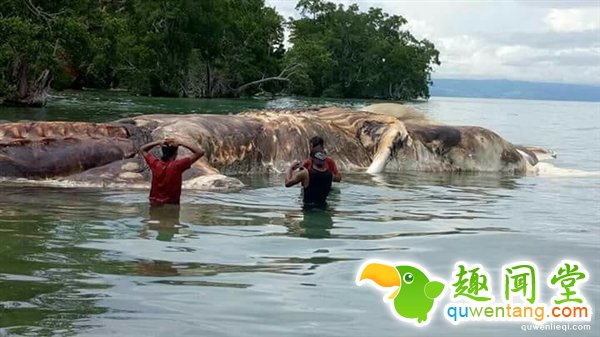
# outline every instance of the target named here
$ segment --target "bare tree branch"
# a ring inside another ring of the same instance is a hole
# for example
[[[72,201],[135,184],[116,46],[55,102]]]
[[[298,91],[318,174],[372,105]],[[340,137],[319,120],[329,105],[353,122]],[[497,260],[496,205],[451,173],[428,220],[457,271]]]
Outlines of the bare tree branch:
[[[44,11],[39,7],[34,4],[33,4],[32,0],[23,0],[24,3],[27,8],[32,14],[41,19],[47,22],[48,22],[65,12],[63,9],[62,11],[55,13],[48,13]]]
[[[278,76],[269,77],[265,78],[264,75],[262,79],[257,80],[246,83],[238,87],[235,91],[238,94],[242,92],[249,87],[270,81],[278,81],[291,82],[290,77],[294,75],[302,64],[295,64],[286,67],[282,70]]]

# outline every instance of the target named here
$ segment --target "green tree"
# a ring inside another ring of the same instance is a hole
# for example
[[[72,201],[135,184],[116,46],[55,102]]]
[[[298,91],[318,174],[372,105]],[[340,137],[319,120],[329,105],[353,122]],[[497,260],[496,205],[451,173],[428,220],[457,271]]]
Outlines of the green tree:
[[[5,103],[24,105],[45,105],[48,90],[53,78],[58,79],[53,85],[59,89],[70,87],[80,88],[84,86],[107,87],[114,85],[116,80],[114,65],[121,64],[118,45],[126,18],[115,14],[120,7],[116,7],[116,1],[82,0],[60,0],[44,1],[22,0],[0,0],[2,11],[0,18],[0,64],[4,66],[0,76],[0,96],[6,96]]]
[[[248,82],[275,74],[279,71],[280,61],[283,55],[283,19],[274,9],[266,7],[263,0],[234,1],[230,0],[152,0],[144,1],[138,0],[131,9],[129,30],[133,32],[133,40],[126,49],[127,60],[130,67],[124,68],[123,77],[128,87],[142,93],[158,95],[197,96],[201,97],[232,96],[238,93],[237,88]]]
[[[378,97],[396,99],[412,99],[429,96],[428,86],[433,65],[439,65],[439,53],[433,44],[426,39],[418,40],[403,28],[407,21],[401,16],[387,14],[378,8],[371,8],[366,12],[361,12],[356,4],[347,7],[320,0],[300,0],[296,8],[301,12],[301,18],[290,22],[291,33],[290,42],[294,45],[286,56],[286,63],[291,64],[303,64],[302,71],[297,74],[299,81],[292,86],[293,93],[316,96],[353,97]]]
[[[282,89],[276,82],[289,80],[280,76],[283,53],[283,18],[273,9],[265,6],[264,0],[127,0],[0,0],[0,60],[3,67],[0,76],[0,95],[5,97],[5,103],[29,105],[44,105],[51,80],[55,89],[92,87],[97,88],[126,88],[135,93],[168,96],[233,96],[266,88],[274,91]]]
[[[44,12],[36,12],[26,7],[22,1],[12,0],[1,0],[0,5],[2,12],[0,19],[0,64],[4,65],[4,69],[0,74],[0,96],[6,96],[5,102],[20,105],[44,105],[47,93],[52,76],[51,69],[54,64],[54,50],[51,27],[53,19],[51,15]]]
[[[404,27],[406,20],[399,16],[391,16],[376,7],[362,13],[356,4],[346,7],[321,0],[299,0],[297,7],[303,17],[288,22],[293,46],[288,52],[284,48],[284,19],[272,8],[266,6],[263,0],[0,0],[0,95],[8,104],[41,105],[45,103],[51,83],[54,89],[111,88],[124,88],[138,94],[164,96],[223,97],[286,90],[290,93],[314,96],[411,98],[427,97],[432,67],[439,63],[438,52],[431,42],[414,38]]]

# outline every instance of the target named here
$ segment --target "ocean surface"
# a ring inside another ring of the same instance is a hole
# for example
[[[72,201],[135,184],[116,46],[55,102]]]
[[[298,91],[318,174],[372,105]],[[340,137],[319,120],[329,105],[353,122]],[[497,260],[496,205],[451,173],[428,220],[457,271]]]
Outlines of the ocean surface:
[[[559,153],[552,165],[567,170],[560,174],[519,176],[498,174],[467,174],[407,172],[388,172],[375,176],[360,173],[346,174],[342,183],[336,185],[327,211],[302,211],[297,188],[285,189],[282,175],[239,176],[248,186],[238,192],[218,193],[184,191],[181,207],[157,213],[147,207],[147,191],[49,187],[3,181],[0,185],[0,335],[59,336],[382,336],[597,336],[600,329],[598,318],[600,289],[600,176],[568,174],[569,170],[600,173],[600,105],[596,103],[482,99],[434,98],[413,105],[433,118],[450,124],[477,125],[490,128],[513,143],[546,147]],[[425,328],[397,321],[382,299],[385,293],[369,285],[355,285],[357,269],[368,259],[416,262],[438,277],[451,283],[456,261],[481,264],[490,275],[489,287],[498,300],[502,298],[501,265],[523,260],[536,263],[539,268],[537,284],[541,291],[538,301],[548,303],[555,292],[544,283],[553,269],[563,259],[579,260],[591,274],[578,291],[594,309],[590,331],[523,331],[525,322],[514,323],[465,322],[455,326],[444,319],[443,308],[451,299],[447,290]],[[107,121],[147,113],[234,113],[251,109],[320,105],[365,106],[365,101],[281,99],[273,100],[213,100],[140,98],[118,93],[88,92],[56,95],[45,109],[0,109],[0,120],[76,120]]]

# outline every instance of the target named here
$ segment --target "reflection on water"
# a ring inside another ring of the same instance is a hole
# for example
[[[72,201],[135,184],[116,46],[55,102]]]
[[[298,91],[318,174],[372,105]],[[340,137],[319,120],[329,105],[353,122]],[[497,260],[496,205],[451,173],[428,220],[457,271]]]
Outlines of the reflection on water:
[[[317,239],[328,238],[332,237],[330,231],[334,226],[333,219],[333,210],[329,209],[309,208],[311,209],[302,209],[299,214],[292,212],[286,214],[286,218],[285,225],[288,229],[284,236],[290,236],[312,238]]]
[[[237,317],[249,320],[252,332],[264,331],[265,316],[295,317],[281,331],[296,331],[300,321],[320,321],[310,313],[317,308],[339,305],[339,299],[326,294],[343,294],[348,301],[364,301],[362,294],[353,288],[353,273],[362,260],[370,257],[424,261],[438,274],[448,274],[454,261],[460,258],[457,248],[477,254],[492,267],[503,264],[506,246],[519,256],[546,250],[540,264],[558,257],[548,246],[561,248],[553,241],[556,235],[576,237],[590,234],[589,230],[578,234],[573,227],[547,221],[557,213],[556,200],[537,197],[546,213],[540,220],[536,208],[519,206],[529,201],[532,189],[542,190],[547,182],[534,178],[496,175],[388,174],[374,177],[360,174],[348,174],[344,182],[335,186],[328,209],[303,210],[294,191],[281,186],[280,177],[251,177],[254,186],[236,193],[184,193],[182,206],[170,205],[151,207],[146,204],[146,191],[106,191],[94,189],[65,189],[34,186],[4,185],[0,200],[0,236],[3,257],[0,266],[0,286],[0,304],[9,315],[0,315],[0,325],[17,334],[39,334],[88,333],[101,336],[117,321],[128,320],[129,325],[119,325],[119,331],[129,335],[146,335],[151,313],[167,315],[179,323],[190,324],[190,333],[211,332],[209,328],[191,327],[192,322],[199,321],[224,326]],[[358,306],[355,311],[341,311],[337,317],[345,323],[331,323],[330,335],[340,335],[345,324],[379,305],[374,302],[372,307]],[[376,321],[383,335],[392,333],[396,323],[385,317]],[[595,247],[576,246],[581,259],[593,263]],[[584,190],[599,186],[596,180],[581,180],[578,187]],[[182,297],[195,296],[200,291],[207,301],[186,302]],[[213,303],[223,296],[230,298],[228,306]],[[443,322],[438,321],[431,329],[444,329]],[[205,312],[214,309],[207,317],[189,312]],[[247,305],[258,308],[251,314],[246,312]],[[561,201],[561,207],[579,207]],[[483,254],[474,247],[487,247]],[[300,334],[311,334],[315,331],[309,329]]]
[[[468,325],[450,328],[438,315],[424,331],[396,322],[381,301],[381,294],[354,286],[355,273],[364,259],[373,258],[416,262],[426,266],[432,274],[449,278],[455,261],[462,260],[483,264],[495,276],[502,264],[523,259],[534,260],[545,273],[564,257],[581,260],[593,274],[600,270],[599,178],[552,179],[494,174],[407,173],[378,175],[346,174],[343,182],[335,185],[326,210],[303,210],[296,190],[283,188],[281,176],[239,176],[249,187],[234,193],[184,191],[181,206],[150,207],[147,203],[147,191],[54,188],[2,182],[0,193],[0,333],[9,332],[18,335],[201,335],[328,336],[363,335],[391,336],[423,334],[469,336],[521,334],[520,325]],[[585,131],[569,132],[569,125],[561,125],[564,138],[555,140],[571,158],[568,167],[600,170],[600,150]],[[595,274],[582,290],[594,307],[600,297],[600,284]],[[599,124],[580,108],[578,118],[565,119],[565,123]],[[486,123],[506,127],[509,122],[486,115]],[[543,291],[541,300],[548,300],[552,293]],[[577,151],[585,143],[588,152]]]
[[[143,229],[139,237],[147,239],[148,237],[148,230],[155,230],[158,234],[156,239],[163,241],[170,241],[173,239],[174,235],[179,233],[180,228],[188,226],[180,224],[180,205],[171,205],[167,204],[165,205],[149,205],[149,219],[146,226]]]
[[[303,218],[300,223],[300,227],[304,230],[302,236],[310,238],[325,238],[330,237],[330,229],[333,228],[333,220],[330,211],[316,208],[303,210]]]
[[[272,100],[250,99],[222,99],[216,98],[206,99],[184,98],[176,98],[132,96],[127,93],[102,91],[85,92],[75,91],[67,91],[53,96],[44,108],[26,108],[0,107],[0,120],[16,121],[23,120],[49,120],[102,122],[111,121],[143,114],[158,114],[162,113],[177,114],[202,113],[209,114],[228,114],[251,110],[280,108],[285,109],[313,106],[325,106],[359,107],[370,103],[366,100],[352,100],[303,98],[299,99],[284,97]]]

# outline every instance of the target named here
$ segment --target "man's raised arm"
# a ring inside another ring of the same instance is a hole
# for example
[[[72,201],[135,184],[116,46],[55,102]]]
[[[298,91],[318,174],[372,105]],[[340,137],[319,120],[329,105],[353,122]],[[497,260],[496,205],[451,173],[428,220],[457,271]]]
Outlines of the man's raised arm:
[[[142,155],[146,156],[151,149],[157,146],[162,144],[165,141],[163,140],[158,140],[146,144],[140,147],[140,151],[142,154]]]
[[[297,162],[289,167],[286,173],[285,182],[285,187],[290,187],[295,185],[301,182],[306,188],[306,181],[308,177],[307,170],[302,167],[301,163]]]
[[[197,146],[183,142],[179,141],[175,141],[175,145],[179,145],[184,147],[192,152],[192,153],[189,157],[192,162],[192,163],[200,159],[205,153],[205,151],[201,148]]]

